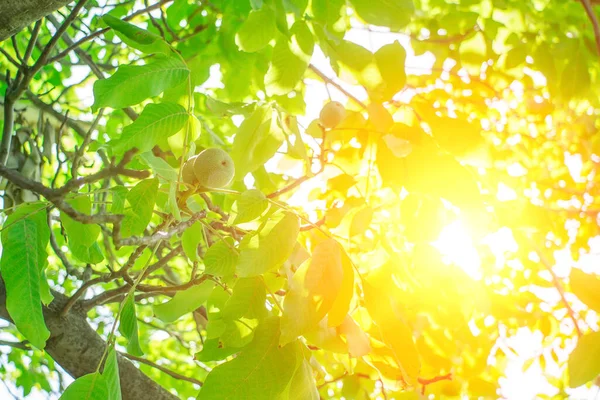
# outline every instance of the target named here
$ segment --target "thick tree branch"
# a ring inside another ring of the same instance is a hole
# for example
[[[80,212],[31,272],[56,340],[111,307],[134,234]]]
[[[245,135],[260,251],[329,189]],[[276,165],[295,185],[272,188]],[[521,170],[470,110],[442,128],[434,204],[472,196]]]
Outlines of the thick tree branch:
[[[24,28],[34,22],[71,2],[73,0],[2,0],[0,3],[0,42],[4,41]]]
[[[84,312],[74,308],[62,318],[60,313],[68,299],[63,295],[57,292],[53,292],[54,298],[53,302],[43,309],[46,324],[51,333],[44,350],[67,372],[75,378],[94,372],[106,347],[106,343],[88,323]],[[157,400],[175,400],[179,398],[172,394],[148,377],[128,360],[119,353],[118,358],[122,394],[124,400],[152,399]],[[10,317],[6,309],[6,294],[4,282],[0,280],[0,318],[10,321]]]

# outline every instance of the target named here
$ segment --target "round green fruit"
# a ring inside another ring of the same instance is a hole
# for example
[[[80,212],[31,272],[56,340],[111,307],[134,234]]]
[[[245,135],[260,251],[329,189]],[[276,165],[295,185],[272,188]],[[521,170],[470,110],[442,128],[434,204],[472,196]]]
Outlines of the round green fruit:
[[[228,153],[221,149],[217,148],[210,148],[203,151],[196,156],[193,165],[193,170],[198,184],[205,189],[213,189],[222,188],[228,185],[232,180],[235,174],[235,168],[234,163]]]
[[[336,101],[331,101],[325,105],[322,109],[320,113],[320,121],[322,125],[326,128],[331,129],[336,127],[344,118],[346,114],[346,110],[342,104]]]
[[[185,162],[184,163],[182,169],[182,180],[187,184],[194,186],[198,183],[194,171],[194,163],[197,157],[198,156],[194,156],[190,158]]]

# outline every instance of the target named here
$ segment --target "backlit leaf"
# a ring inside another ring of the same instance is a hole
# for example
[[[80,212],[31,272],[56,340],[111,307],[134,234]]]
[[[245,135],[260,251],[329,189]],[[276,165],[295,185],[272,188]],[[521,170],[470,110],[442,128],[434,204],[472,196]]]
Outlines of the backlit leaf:
[[[122,237],[127,237],[133,235],[138,235],[142,233],[150,221],[156,200],[158,189],[158,179],[148,179],[141,181],[132,188],[127,195],[128,207],[125,212],[125,216],[121,224],[121,233]]]
[[[343,249],[334,239],[327,239],[317,245],[314,250],[311,260],[302,264],[295,273],[291,281],[289,290],[285,297],[283,314],[281,324],[281,334],[280,343],[284,345],[295,339],[318,324],[332,307],[342,285],[344,270],[342,265]]]
[[[120,66],[116,73],[109,78],[96,81],[93,88],[94,102],[92,108],[94,112],[103,107],[122,108],[137,104],[150,97],[157,96],[168,88],[176,86],[188,78],[190,71],[184,62],[176,56],[160,59],[153,63],[140,66],[132,66],[126,65]]]
[[[578,269],[572,268],[570,276],[570,286],[572,291],[576,294],[578,298],[590,308],[600,313],[600,279],[595,275],[585,273]]]
[[[298,236],[300,225],[298,217],[290,213],[286,213],[284,217],[273,227],[269,233],[252,243],[252,247],[246,247],[241,249],[239,260],[237,267],[238,274],[242,277],[248,277],[260,275],[281,265],[291,254]],[[255,245],[258,241],[258,246]]]
[[[272,118],[272,109],[267,107],[258,107],[250,117],[246,118],[240,126],[235,136],[232,150],[230,154],[235,163],[236,171],[235,179],[240,180],[248,173],[254,171],[265,164],[275,153],[283,143],[285,138],[283,133]]]
[[[222,277],[230,277],[234,274],[238,258],[238,254],[233,246],[233,240],[229,238],[226,238],[227,244],[224,240],[220,240],[214,244],[207,250],[204,258],[205,270],[206,274]]]
[[[141,152],[146,152],[150,150],[161,141],[181,130],[188,118],[188,113],[181,105],[172,103],[162,103],[158,104],[148,104],[137,119],[131,124],[125,127],[122,134],[119,139],[111,142],[112,148],[115,154],[121,154],[130,149],[137,148]]]
[[[195,310],[203,304],[209,297],[214,287],[215,283],[209,279],[199,284],[184,290],[176,293],[172,299],[164,303],[155,305],[153,308],[154,314],[159,318],[165,322],[173,322],[182,316]]]
[[[352,221],[350,227],[350,237],[362,234],[370,227],[372,221],[373,215],[373,209],[367,206],[361,209],[353,216]]]
[[[251,189],[242,193],[237,202],[237,215],[234,221],[234,224],[249,222],[259,217],[265,211],[268,206],[268,201],[265,195],[260,191],[256,189]]]
[[[235,42],[241,50],[247,52],[255,52],[260,50],[266,46],[275,36],[276,32],[276,28],[273,11],[267,7],[264,7],[259,10],[255,10],[251,11],[248,17],[241,26],[236,35]]]
[[[328,314],[328,326],[339,326],[344,320],[349,310],[351,301],[354,293],[354,270],[350,259],[343,249],[341,251],[341,262],[343,273],[342,280],[339,291],[331,308]]]
[[[382,96],[382,100],[389,100],[406,85],[405,63],[406,57],[406,50],[396,41],[383,46],[374,53],[375,61],[383,80],[381,89]]]
[[[314,42],[312,35],[306,24],[302,21],[297,21],[291,29],[292,36],[290,41],[285,35],[279,35],[278,40],[273,50],[270,68],[265,76],[265,86],[269,95],[284,95],[293,90],[300,81],[305,72],[313,52]]]
[[[283,347],[279,347],[279,318],[271,317],[262,322],[257,328],[252,342],[235,358],[214,368],[205,379],[204,384],[197,398],[201,400],[208,399],[241,399],[269,400],[276,399],[286,389],[296,370],[296,362],[300,349],[298,343],[291,343]]]
[[[222,313],[222,318],[233,320],[243,317],[260,319],[266,317],[266,289],[261,277],[254,277],[250,278],[240,278],[236,283],[233,289],[232,295],[226,303]]]
[[[185,230],[182,236],[182,246],[185,253],[191,261],[198,261],[198,254],[197,250],[198,246],[204,237],[202,225],[197,220],[194,224]]]
[[[388,27],[395,30],[405,27],[409,22],[414,11],[414,6],[412,0],[350,0],[350,2],[360,17],[369,24]]]
[[[573,388],[584,385],[595,378],[600,374],[600,332],[591,332],[579,338],[577,345],[569,357],[568,363],[569,379],[569,386]]]

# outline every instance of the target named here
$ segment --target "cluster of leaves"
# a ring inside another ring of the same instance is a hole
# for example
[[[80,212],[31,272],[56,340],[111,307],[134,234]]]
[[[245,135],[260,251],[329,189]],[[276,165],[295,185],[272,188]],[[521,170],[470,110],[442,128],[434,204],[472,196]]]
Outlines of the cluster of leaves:
[[[54,199],[22,204],[10,212],[3,226],[0,270],[6,289],[6,307],[16,328],[12,332],[42,350],[51,334],[44,321],[44,307],[53,301],[53,290],[71,294],[110,345],[93,373],[79,377],[63,393],[61,398],[121,399],[116,349],[131,358],[150,360],[139,368],[182,398],[307,399],[372,396],[416,399],[423,394],[496,398],[511,350],[496,345],[525,327],[542,332],[545,354],[528,361],[559,366],[559,376],[545,376],[561,398],[569,387],[585,386],[600,374],[600,338],[588,316],[600,311],[600,279],[573,267],[568,281],[554,270],[554,250],[565,250],[574,261],[590,252],[590,238],[598,234],[595,173],[600,155],[598,132],[600,63],[586,15],[576,0],[543,3],[468,0],[455,4],[444,1],[314,0],[213,1],[204,3],[162,0],[156,17],[141,13],[131,20],[131,3],[102,7],[92,3],[67,33],[91,43],[86,52],[96,67],[105,66],[111,76],[93,81],[93,112],[104,116],[92,139],[68,135],[58,139],[59,154],[75,154],[80,148],[119,159],[134,147],[137,152],[129,167],[152,171],[153,177],[141,180],[108,177],[66,197],[65,202],[80,215],[121,215],[115,224],[79,219]],[[206,194],[192,193],[181,181],[180,165],[189,157],[208,146],[227,149],[235,163],[236,175],[231,189]],[[305,114],[305,79],[318,78],[348,94],[346,118],[334,129],[324,129],[317,119],[304,126],[297,120]],[[65,83],[79,58],[61,58],[59,53],[30,84],[39,99],[61,93],[51,101],[79,118],[91,112]],[[357,21],[367,28],[378,26],[409,34],[415,53],[433,52],[436,61],[427,75],[406,65],[406,50],[397,40],[372,51],[346,39],[345,35]],[[474,278],[433,245],[445,226],[458,222],[469,228],[482,266]],[[77,177],[57,156],[48,156],[40,181],[48,186],[64,184]],[[334,82],[309,62],[318,45],[337,76]],[[289,200],[301,186],[312,189],[306,199],[320,205],[315,211],[293,206]],[[93,280],[65,272],[65,260],[91,271]],[[484,241],[507,234],[518,245],[495,248]],[[348,85],[361,85],[368,95],[364,102],[344,91]],[[77,288],[90,282],[98,289],[87,300]],[[564,159],[578,156],[582,165],[576,176]],[[25,35],[16,35],[13,51],[28,44]],[[152,367],[167,360],[175,375]],[[52,37],[52,30],[44,24],[40,37]],[[9,362],[24,370],[24,362],[15,358]],[[16,381],[28,391],[33,383]],[[565,359],[578,335],[577,348]],[[219,75],[221,86],[208,82]],[[54,240],[54,256],[46,248]],[[68,167],[79,162],[67,157]],[[237,127],[234,116],[244,117]]]

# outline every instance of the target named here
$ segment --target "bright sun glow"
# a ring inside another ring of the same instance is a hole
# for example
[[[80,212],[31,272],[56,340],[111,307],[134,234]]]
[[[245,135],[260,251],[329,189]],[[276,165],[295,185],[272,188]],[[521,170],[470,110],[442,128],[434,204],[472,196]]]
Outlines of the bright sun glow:
[[[432,243],[442,254],[445,262],[456,264],[467,274],[472,278],[478,280],[482,278],[481,267],[481,260],[468,231],[460,220],[457,220],[444,227],[436,241]]]

